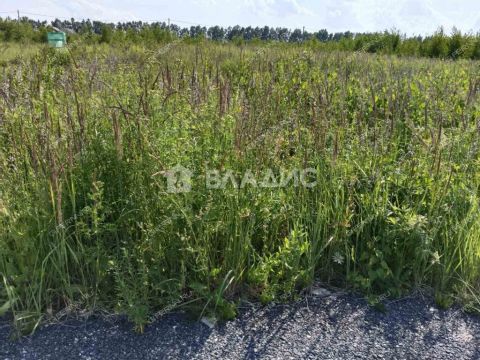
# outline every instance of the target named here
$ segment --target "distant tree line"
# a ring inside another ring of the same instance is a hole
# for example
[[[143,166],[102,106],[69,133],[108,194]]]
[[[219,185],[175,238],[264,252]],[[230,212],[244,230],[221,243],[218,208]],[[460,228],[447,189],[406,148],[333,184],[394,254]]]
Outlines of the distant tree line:
[[[46,32],[56,28],[66,31],[70,42],[82,39],[87,42],[114,43],[136,42],[153,43],[162,43],[170,41],[176,38],[184,38],[194,41],[203,41],[207,39],[218,42],[232,42],[238,44],[261,42],[307,43],[311,46],[328,50],[360,51],[369,53],[396,54],[402,56],[422,56],[436,58],[453,58],[480,59],[480,33],[474,34],[463,34],[455,28],[447,35],[442,27],[432,35],[424,37],[420,36],[407,37],[396,31],[389,31],[373,33],[353,33],[349,31],[331,33],[324,29],[314,32],[297,29],[292,30],[280,27],[246,27],[238,26],[228,27],[214,26],[210,27],[200,26],[181,27],[175,24],[168,24],[164,22],[147,23],[140,21],[133,21],[114,24],[88,20],[78,21],[74,19],[66,20],[56,19],[50,22],[34,20],[24,17],[20,21],[0,18],[0,41],[29,42],[46,42]]]

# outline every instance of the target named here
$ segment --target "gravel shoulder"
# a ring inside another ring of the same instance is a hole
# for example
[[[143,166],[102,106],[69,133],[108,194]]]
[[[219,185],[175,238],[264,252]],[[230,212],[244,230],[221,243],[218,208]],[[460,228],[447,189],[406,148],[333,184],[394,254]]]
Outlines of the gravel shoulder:
[[[458,307],[440,311],[430,299],[416,296],[386,303],[386,312],[382,313],[368,306],[365,300],[350,294],[334,294],[326,297],[312,296],[288,305],[255,306],[242,308],[238,318],[211,328],[200,322],[191,321],[182,313],[168,313],[146,328],[144,334],[133,333],[131,324],[123,317],[102,318],[93,316],[86,320],[68,320],[61,323],[41,327],[31,336],[12,341],[9,337],[10,325],[0,319],[0,359],[9,359],[300,359],[480,359],[480,317],[463,313]]]

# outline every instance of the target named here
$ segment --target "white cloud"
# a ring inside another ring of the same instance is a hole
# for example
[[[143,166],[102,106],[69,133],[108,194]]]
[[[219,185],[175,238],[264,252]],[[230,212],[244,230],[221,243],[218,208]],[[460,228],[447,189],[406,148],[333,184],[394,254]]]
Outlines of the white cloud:
[[[315,14],[306,7],[299,4],[298,0],[245,0],[245,5],[253,10],[253,12],[259,15],[274,16],[281,17],[281,18],[293,15],[301,15],[312,16]]]
[[[466,31],[474,27],[475,18],[480,12],[480,3],[472,0],[461,1],[464,5],[453,5],[449,2],[426,0],[339,0],[328,3],[329,15],[326,20],[329,26],[334,28],[336,23],[343,30],[349,29],[353,31],[380,31],[394,28],[409,34],[422,34],[432,33],[442,26],[448,31],[454,26]],[[337,10],[341,11],[341,16],[333,16],[338,14]]]
[[[110,4],[106,1],[77,0],[73,1],[51,0],[39,0],[35,1],[27,0],[17,0],[15,6],[19,9],[20,13],[32,18],[52,19],[55,17],[64,18],[87,19],[109,21],[114,21],[137,20],[138,18],[133,11],[127,8],[118,8]],[[46,17],[31,15],[28,14],[35,14],[48,15]]]

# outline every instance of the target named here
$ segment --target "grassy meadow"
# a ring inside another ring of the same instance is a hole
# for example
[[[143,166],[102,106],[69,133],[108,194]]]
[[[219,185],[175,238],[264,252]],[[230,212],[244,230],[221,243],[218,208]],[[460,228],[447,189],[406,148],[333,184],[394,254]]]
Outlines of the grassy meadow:
[[[26,44],[18,43],[0,42],[0,67],[4,67],[8,65],[7,64],[21,61],[23,59],[29,58],[37,53],[41,46],[37,44],[31,44],[33,43]]]
[[[42,320],[66,311],[102,310],[127,314],[139,332],[162,309],[181,306],[197,314],[226,319],[234,317],[241,298],[266,303],[292,300],[316,278],[333,286],[359,290],[375,305],[384,297],[398,298],[417,288],[431,289],[439,305],[448,306],[456,301],[467,309],[480,311],[480,62],[467,60],[454,61],[395,57],[352,52],[320,52],[300,44],[243,45],[204,43],[190,44],[178,40],[161,47],[75,44],[60,52],[40,46],[31,55],[3,61],[0,67],[0,313],[11,313],[19,330],[30,331]],[[168,187],[169,170],[179,164],[193,172],[188,192],[171,192]],[[314,186],[278,180],[291,169],[309,169]],[[224,181],[222,189],[207,187],[209,171],[214,169]],[[258,180],[268,176],[274,186],[255,186],[254,179],[238,185],[247,172]]]

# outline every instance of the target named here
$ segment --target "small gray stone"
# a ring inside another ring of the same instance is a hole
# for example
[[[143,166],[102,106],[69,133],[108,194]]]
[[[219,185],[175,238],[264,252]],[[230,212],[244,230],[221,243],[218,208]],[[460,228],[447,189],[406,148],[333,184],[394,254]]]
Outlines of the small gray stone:
[[[313,287],[315,288],[311,288],[311,294],[317,297],[327,297],[331,295],[331,291],[328,290],[324,288],[318,287]]]

